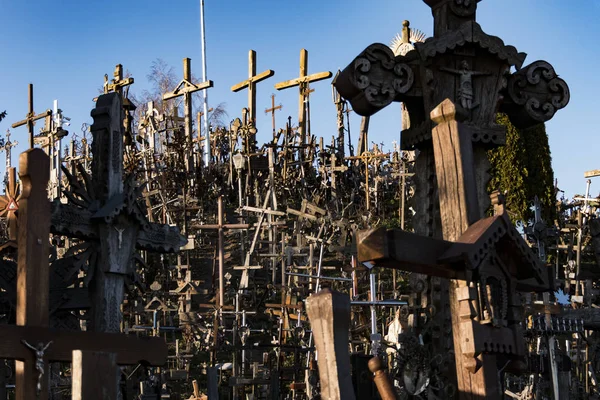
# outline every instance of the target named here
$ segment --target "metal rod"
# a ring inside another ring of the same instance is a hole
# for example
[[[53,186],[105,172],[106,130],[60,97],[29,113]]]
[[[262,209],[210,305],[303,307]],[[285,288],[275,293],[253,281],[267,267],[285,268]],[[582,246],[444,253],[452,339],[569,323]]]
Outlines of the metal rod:
[[[205,145],[204,150],[205,164],[207,167],[210,161],[211,154],[210,139],[210,135],[208,123],[208,93],[207,89],[202,90],[203,94],[204,127],[205,133]],[[204,0],[200,0],[200,8],[201,30],[201,48],[202,52],[203,74],[203,82],[207,82],[207,73],[206,50],[205,30],[204,5]]]

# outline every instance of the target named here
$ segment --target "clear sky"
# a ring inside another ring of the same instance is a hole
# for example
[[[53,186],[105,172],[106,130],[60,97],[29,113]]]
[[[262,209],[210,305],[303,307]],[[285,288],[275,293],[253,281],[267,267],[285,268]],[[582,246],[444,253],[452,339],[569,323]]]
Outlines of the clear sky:
[[[193,75],[201,76],[199,0],[176,0],[168,2],[156,0],[98,1],[66,0],[0,0],[0,110],[8,111],[8,116],[0,125],[2,135],[12,122],[23,119],[27,111],[27,83],[34,83],[36,113],[51,107],[55,98],[72,123],[68,130],[79,133],[82,122],[92,123],[89,114],[105,73],[111,76],[115,65],[121,63],[137,81],[131,91],[140,92],[148,87],[146,76],[153,60],[161,58],[174,67],[180,78],[182,73],[182,58],[191,57]],[[412,27],[432,35],[431,10],[420,0],[390,0],[370,1],[348,0],[205,0],[208,78],[214,81],[214,88],[209,90],[209,106],[225,102],[231,119],[238,117],[247,100],[246,92],[232,93],[229,87],[247,77],[248,49],[257,50],[258,72],[272,68],[276,75],[258,85],[257,115],[260,140],[271,134],[270,118],[262,111],[269,106],[274,83],[298,77],[299,49],[306,48],[309,53],[309,73],[342,69],[364,48],[374,42],[388,43],[400,31],[403,18],[410,20]],[[541,59],[548,60],[571,87],[571,103],[547,124],[555,174],[561,187],[569,197],[585,189],[584,171],[600,168],[594,119],[597,111],[599,54],[600,0],[484,0],[478,6],[478,21],[487,33],[500,36],[505,42],[528,54],[525,64]],[[336,119],[329,80],[312,85],[316,91],[311,95],[312,133],[329,139],[336,133]],[[392,105],[371,118],[370,140],[385,143],[384,150],[390,150],[392,140],[398,140],[400,128],[399,105]],[[276,103],[283,103],[283,111],[276,115],[280,128],[289,114],[297,121],[297,92],[295,88],[276,93]],[[27,143],[26,127],[13,129],[13,135],[21,144],[13,154],[13,164]],[[351,134],[356,142],[360,118],[354,114],[351,120]],[[600,177],[592,185],[592,196],[600,194]]]

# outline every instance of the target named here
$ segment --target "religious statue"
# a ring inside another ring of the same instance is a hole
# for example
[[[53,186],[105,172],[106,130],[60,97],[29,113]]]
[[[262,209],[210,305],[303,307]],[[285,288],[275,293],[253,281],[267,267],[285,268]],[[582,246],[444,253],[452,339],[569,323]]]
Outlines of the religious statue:
[[[42,389],[42,378],[44,374],[44,353],[47,349],[53,342],[51,341],[44,345],[42,342],[38,343],[36,347],[33,346],[26,341],[22,339],[22,343],[32,350],[35,354],[36,357],[35,366],[39,374],[36,388],[38,395]]]
[[[469,110],[476,108],[479,103],[473,103],[473,87],[472,78],[475,76],[479,76],[490,75],[490,73],[470,70],[469,64],[465,59],[461,63],[461,69],[454,69],[445,67],[441,67],[440,70],[458,75],[460,78],[460,84],[458,92],[458,100],[464,109]]]

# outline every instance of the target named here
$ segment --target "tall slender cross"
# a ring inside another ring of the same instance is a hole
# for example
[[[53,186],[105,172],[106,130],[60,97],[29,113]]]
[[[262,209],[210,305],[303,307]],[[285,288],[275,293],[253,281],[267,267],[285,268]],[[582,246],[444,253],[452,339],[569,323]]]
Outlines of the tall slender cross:
[[[316,73],[307,76],[308,66],[308,53],[306,49],[302,49],[300,52],[300,74],[298,78],[274,84],[277,90],[281,90],[297,86],[299,87],[299,103],[298,128],[302,146],[306,143],[306,103],[309,95],[308,90],[308,86],[310,82],[315,82],[330,78],[333,74],[329,71]]]
[[[248,106],[250,121],[254,126],[256,123],[256,84],[274,75],[274,71],[269,69],[257,75],[256,74],[256,52],[253,50],[249,50],[249,72],[248,79],[232,86],[230,91],[237,92],[245,88],[248,88]]]
[[[172,92],[163,95],[163,99],[164,101],[183,96],[184,98],[185,133],[189,145],[192,141],[192,124],[193,120],[192,107],[192,99],[191,95],[195,92],[213,87],[213,81],[209,80],[208,81],[196,84],[192,82],[191,65],[191,58],[183,58],[183,79]],[[200,129],[198,132],[198,137],[200,137]],[[211,146],[208,142],[206,145]]]
[[[33,84],[30,83],[28,87],[28,92],[29,110],[24,120],[19,121],[12,124],[12,128],[16,128],[25,125],[27,125],[29,136],[29,147],[33,149],[34,143],[34,131],[33,129],[35,121],[46,117],[52,115],[52,111],[48,109],[44,112],[36,115],[34,111],[33,88]]]
[[[280,104],[277,106],[275,106],[275,94],[271,94],[271,108],[264,109],[266,114],[271,113],[272,119],[272,126],[274,138],[275,138],[276,132],[275,112],[282,109],[282,105]]]

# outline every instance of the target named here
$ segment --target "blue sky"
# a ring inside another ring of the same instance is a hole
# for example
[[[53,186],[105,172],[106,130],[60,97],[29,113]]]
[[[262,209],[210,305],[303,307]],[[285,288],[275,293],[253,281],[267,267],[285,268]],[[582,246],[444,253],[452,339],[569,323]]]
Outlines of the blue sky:
[[[137,81],[131,91],[139,92],[148,87],[146,76],[153,60],[161,58],[174,67],[180,78],[182,73],[182,58],[191,57],[193,75],[201,76],[199,0],[180,0],[165,2],[156,0],[100,1],[65,0],[59,1],[30,0],[26,1],[0,0],[0,47],[2,54],[0,65],[0,110],[6,109],[8,116],[0,125],[0,132],[4,133],[11,123],[23,119],[27,111],[27,83],[34,83],[36,113],[52,107],[54,98],[73,121],[68,130],[79,132],[82,122],[92,123],[89,114],[105,73],[111,75],[115,65],[121,62]],[[366,46],[375,42],[388,43],[401,28],[402,19],[409,19],[412,27],[432,35],[432,19],[430,9],[421,0],[385,0],[368,2],[356,0],[304,1],[284,0],[205,0],[208,78],[214,81],[214,88],[209,90],[209,105],[225,102],[230,118],[238,117],[247,100],[246,92],[232,93],[229,87],[247,77],[248,49],[257,50],[258,72],[272,68],[276,75],[258,85],[258,116],[259,139],[271,134],[270,118],[262,111],[269,106],[274,83],[298,77],[299,49],[306,48],[309,53],[309,73],[342,69]],[[600,91],[596,71],[600,65],[599,34],[600,1],[526,0],[484,0],[478,6],[478,21],[487,33],[499,36],[507,43],[528,54],[526,64],[541,59],[548,60],[571,87],[571,103],[547,124],[555,174],[561,187],[569,197],[585,189],[584,171],[600,168],[596,143],[596,97]],[[311,96],[312,132],[329,142],[336,129],[335,108],[331,100],[331,86],[327,80],[313,85],[316,90]],[[399,106],[394,104],[371,118],[370,140],[385,143],[385,149],[390,150],[392,140],[398,140],[400,128]],[[297,119],[297,89],[277,92],[276,103],[283,103],[283,111],[277,114],[278,125],[282,127],[288,114]],[[12,136],[21,142],[18,151],[24,150],[27,141],[26,128],[14,129]],[[353,115],[351,121],[353,141],[357,138],[360,117]],[[600,194],[600,177],[592,185],[592,195]],[[15,163],[18,156],[16,150],[12,158]]]

